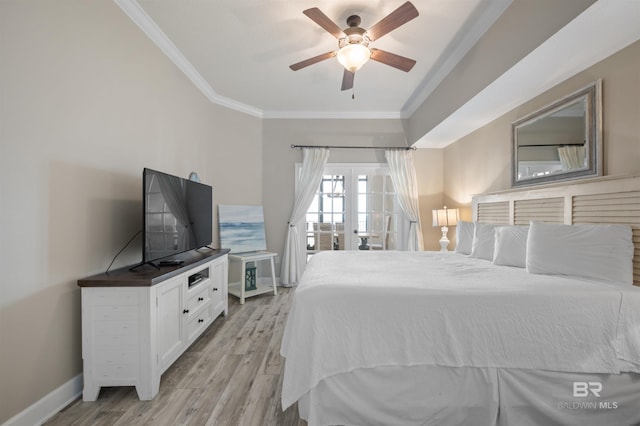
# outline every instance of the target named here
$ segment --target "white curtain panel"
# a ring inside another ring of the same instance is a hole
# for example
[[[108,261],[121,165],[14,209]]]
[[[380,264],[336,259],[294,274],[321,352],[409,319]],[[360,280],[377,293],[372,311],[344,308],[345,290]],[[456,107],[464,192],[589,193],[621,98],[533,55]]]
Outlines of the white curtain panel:
[[[559,157],[562,165],[562,170],[575,170],[582,169],[586,167],[586,150],[584,146],[567,146],[565,147],[559,147],[558,150]]]
[[[390,171],[391,178],[395,187],[401,209],[409,219],[410,223],[409,236],[407,240],[407,251],[418,251],[424,249],[420,218],[417,179],[414,165],[413,150],[386,150],[385,155]]]
[[[325,166],[329,157],[330,152],[329,148],[303,148],[303,162],[300,175],[297,182],[294,207],[290,219],[285,244],[281,269],[281,285],[286,286],[296,286],[306,266],[306,254],[298,232],[298,224],[306,218],[306,213],[320,184]]]

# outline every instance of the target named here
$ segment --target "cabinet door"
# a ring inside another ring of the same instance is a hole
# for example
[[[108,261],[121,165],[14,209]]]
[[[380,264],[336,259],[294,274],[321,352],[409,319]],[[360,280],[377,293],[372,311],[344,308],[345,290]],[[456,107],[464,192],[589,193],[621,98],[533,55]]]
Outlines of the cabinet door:
[[[157,291],[157,323],[158,361],[161,373],[178,358],[186,344],[185,332],[183,324],[183,285],[182,280],[173,280],[173,281],[160,285]]]
[[[217,260],[211,265],[211,276],[213,281],[212,286],[212,297],[211,295],[213,310],[213,318],[217,317],[222,311],[226,315],[228,310],[227,299],[228,262],[226,256]]]

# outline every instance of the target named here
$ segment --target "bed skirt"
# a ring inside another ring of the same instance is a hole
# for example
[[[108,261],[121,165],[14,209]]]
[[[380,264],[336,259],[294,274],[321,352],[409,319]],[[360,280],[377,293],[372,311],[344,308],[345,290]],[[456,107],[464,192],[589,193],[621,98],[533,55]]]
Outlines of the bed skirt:
[[[391,366],[375,368],[360,369],[326,378],[302,397],[298,402],[299,415],[311,425],[392,425],[499,426],[578,425],[582,426],[621,425],[640,425],[640,373],[605,374],[563,373],[533,370],[460,367],[419,366],[405,367]]]

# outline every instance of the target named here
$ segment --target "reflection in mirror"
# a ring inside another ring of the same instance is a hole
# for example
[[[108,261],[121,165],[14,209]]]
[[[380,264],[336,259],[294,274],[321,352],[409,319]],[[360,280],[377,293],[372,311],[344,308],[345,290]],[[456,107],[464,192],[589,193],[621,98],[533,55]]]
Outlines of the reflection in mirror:
[[[590,176],[602,175],[601,146],[601,80],[557,102],[531,114],[513,123],[513,154],[512,185],[518,186]]]

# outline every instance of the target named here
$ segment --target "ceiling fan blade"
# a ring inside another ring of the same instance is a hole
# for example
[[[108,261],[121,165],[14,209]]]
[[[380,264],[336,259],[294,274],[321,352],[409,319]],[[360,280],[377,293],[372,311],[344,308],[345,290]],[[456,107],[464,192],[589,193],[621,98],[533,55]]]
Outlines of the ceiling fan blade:
[[[382,50],[373,48],[371,51],[371,55],[370,59],[374,60],[393,67],[399,69],[403,71],[408,72],[412,69],[416,62],[415,60],[411,59],[398,55]]]
[[[346,69],[344,69],[343,77],[342,82],[341,89],[342,91],[349,90],[353,88],[355,73],[352,72]]]
[[[294,64],[290,65],[290,67],[294,72],[300,69],[322,61],[336,56],[337,51],[331,51],[333,52],[328,52],[305,60]]]
[[[328,32],[332,34],[335,38],[340,38],[345,36],[344,31],[328,17],[318,8],[314,7],[303,11],[303,15],[304,14]]]
[[[368,36],[372,41],[378,39],[409,21],[417,17],[420,14],[413,4],[409,0],[367,30]]]

